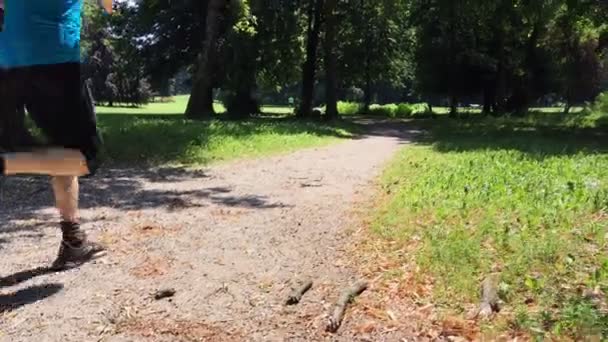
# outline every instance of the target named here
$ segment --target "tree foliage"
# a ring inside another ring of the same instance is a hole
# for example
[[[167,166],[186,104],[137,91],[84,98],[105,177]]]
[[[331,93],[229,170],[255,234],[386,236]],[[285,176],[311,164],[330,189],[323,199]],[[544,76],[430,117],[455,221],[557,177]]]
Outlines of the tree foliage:
[[[116,12],[111,16],[104,15],[96,8],[86,1],[85,16],[83,54],[83,59],[85,63],[85,77],[92,81],[94,95],[97,101],[111,104],[118,103],[136,105],[147,103],[152,96],[148,73],[142,62],[144,58],[139,40],[137,21],[133,20],[138,15],[138,8],[130,6],[126,3],[118,3]]]
[[[426,101],[430,103],[450,105],[455,115],[459,104],[482,103],[485,113],[523,113],[532,105],[562,102],[566,108],[592,100],[608,85],[608,23],[608,4],[602,0],[335,0],[217,0],[197,1],[147,0],[131,6],[123,2],[118,4],[118,14],[110,18],[88,8],[83,52],[90,62],[97,97],[107,102],[117,101],[120,94],[138,103],[149,86],[160,95],[170,95],[175,87],[175,76],[180,75],[180,88],[190,85],[192,91],[190,113],[194,116],[208,117],[214,114],[212,103],[219,93],[232,116],[238,118],[258,113],[261,101],[286,101],[288,97],[296,97],[300,116],[310,116],[313,106],[363,93],[364,108],[377,101]]]
[[[598,95],[600,80],[605,68],[601,61],[604,52],[600,42],[605,28],[596,12],[602,10],[595,1],[546,0],[535,1],[519,0],[474,1],[470,0],[441,1],[421,1],[414,1],[413,19],[416,30],[416,79],[420,93],[439,95],[450,99],[454,112],[457,103],[482,98],[485,111],[523,113],[530,106],[552,95],[570,104],[579,103],[590,100]]]

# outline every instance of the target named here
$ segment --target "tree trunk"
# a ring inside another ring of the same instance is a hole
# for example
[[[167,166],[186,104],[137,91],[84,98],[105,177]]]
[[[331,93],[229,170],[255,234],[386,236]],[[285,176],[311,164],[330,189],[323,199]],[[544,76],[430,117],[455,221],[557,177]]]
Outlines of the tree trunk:
[[[451,67],[448,69],[449,79],[448,90],[451,103],[450,102],[450,107],[451,105],[449,116],[452,117],[456,117],[458,113],[457,112],[457,101],[456,90],[458,89],[460,80],[458,80],[457,74],[457,70],[459,67],[456,62],[455,44],[456,40],[456,29],[455,25],[456,17],[456,8],[457,4],[450,0],[449,15],[450,15],[449,22],[450,33],[449,38],[449,63]]]
[[[221,24],[224,18],[227,0],[209,0],[207,11],[205,39],[202,52],[199,56],[197,69],[193,78],[193,83],[191,93],[185,114],[187,118],[196,119],[204,119],[209,118],[215,113],[213,107],[213,98],[208,94],[212,94],[214,75],[214,70],[217,59],[217,46]]]
[[[256,39],[249,37],[242,37],[234,42],[235,46],[234,57],[234,64],[231,71],[229,89],[231,95],[227,104],[228,116],[234,119],[244,119],[260,112],[259,106],[254,96],[256,85],[256,76],[257,66],[256,62],[258,57],[257,53],[260,49]]]
[[[364,106],[364,112],[368,115],[372,102],[372,86],[371,65],[371,61],[373,50],[372,44],[370,24],[369,21],[365,21],[365,65],[364,63],[365,71],[365,83]],[[364,0],[361,0],[361,9],[368,3]]]
[[[228,114],[231,119],[244,119],[249,117],[260,112],[258,103],[251,94],[250,89],[239,89],[230,104],[227,108]]]
[[[491,114],[495,101],[495,90],[492,86],[491,82],[489,82],[485,85],[484,90],[484,94],[483,115],[487,115]]]
[[[491,84],[493,95],[492,111],[494,115],[502,115],[506,108],[506,104],[505,100],[507,96],[507,71],[508,59],[505,48],[505,42],[507,34],[505,30],[506,23],[503,14],[507,12],[512,5],[511,0],[502,0],[498,12],[496,13],[495,22],[496,23],[494,35],[494,40],[496,41],[497,61],[497,67],[494,84]]]
[[[452,117],[456,117],[458,114],[458,108],[457,110],[458,101],[457,97],[454,95],[452,95],[450,101],[450,111],[449,116]]]
[[[326,115],[327,119],[334,119],[338,117],[337,102],[337,79],[336,81],[337,66],[336,55],[334,49],[336,42],[336,22],[335,11],[337,4],[337,0],[327,0],[325,4],[325,38],[324,43],[325,63],[326,85]]]
[[[247,70],[242,70],[243,76],[242,74],[239,80],[241,81],[237,86],[237,88],[234,92],[234,96],[227,104],[228,116],[233,119],[244,119],[249,117],[254,114],[258,114],[260,111],[259,105],[253,94],[255,87],[255,71]]]
[[[365,114],[369,114],[369,111],[371,106],[372,98],[371,83],[370,76],[369,78],[366,72],[366,82],[365,86],[364,103],[364,110]]]
[[[170,83],[170,78],[167,76],[163,75],[163,77],[160,82],[160,84],[159,95],[162,97],[169,97],[171,96]]]
[[[516,116],[523,116],[529,111],[530,101],[535,90],[533,85],[536,77],[534,65],[536,64],[536,49],[540,36],[541,24],[539,20],[537,19],[526,44],[526,54],[525,58],[527,70],[526,74],[515,88],[514,93],[511,97],[511,109]]]
[[[314,92],[315,75],[317,66],[317,48],[318,48],[323,0],[309,0],[308,26],[306,54],[306,59],[303,66],[302,85],[302,98],[300,106],[296,116],[304,118],[311,116],[312,112]]]
[[[570,113],[571,107],[572,107],[571,104],[572,103],[570,99],[566,99],[566,101],[564,109],[564,114],[566,114],[566,115]]]

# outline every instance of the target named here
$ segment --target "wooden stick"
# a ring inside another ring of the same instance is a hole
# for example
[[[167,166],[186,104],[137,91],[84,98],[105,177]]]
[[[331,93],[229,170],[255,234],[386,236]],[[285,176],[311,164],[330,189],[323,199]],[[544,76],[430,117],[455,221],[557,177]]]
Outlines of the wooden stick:
[[[341,295],[337,303],[333,313],[326,328],[327,331],[334,333],[338,330],[341,325],[346,309],[347,305],[357,296],[367,289],[368,285],[368,281],[359,281],[349,288],[344,291]]]
[[[49,148],[47,149],[42,149],[30,152],[20,152],[0,154],[0,161],[3,165],[3,175],[33,174],[56,176],[83,176],[89,174],[86,159],[80,151],[76,150],[59,148]]]
[[[286,300],[286,305],[293,305],[298,304],[301,300],[304,294],[312,288],[313,282],[312,280],[307,280],[309,281],[304,282],[301,286],[293,291],[288,297],[287,302]]]
[[[500,278],[498,274],[492,274],[487,276],[482,283],[481,290],[481,301],[478,316],[482,318],[488,318],[495,312],[499,310],[498,304],[499,300],[498,293],[498,287]]]

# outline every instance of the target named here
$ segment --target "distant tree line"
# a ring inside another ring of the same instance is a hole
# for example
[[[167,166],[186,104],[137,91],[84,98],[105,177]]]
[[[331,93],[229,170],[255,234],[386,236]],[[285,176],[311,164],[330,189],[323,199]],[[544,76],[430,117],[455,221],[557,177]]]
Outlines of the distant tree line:
[[[91,12],[87,17],[84,55],[98,100],[108,103],[144,103],[153,95],[164,96],[187,91],[192,95],[185,114],[191,118],[202,119],[214,116],[213,102],[219,95],[228,109],[229,115],[239,118],[257,113],[261,103],[286,103],[289,96],[296,99],[296,115],[304,118],[312,116],[314,106],[325,105],[327,118],[337,117],[336,102],[341,99],[361,102],[367,109],[372,103],[407,101],[449,106],[453,115],[457,114],[459,104],[479,103],[486,114],[525,113],[530,106],[562,103],[565,110],[594,99],[608,84],[608,2],[604,0],[232,0],[147,0],[133,6],[126,3],[117,4],[116,15],[104,16]]]

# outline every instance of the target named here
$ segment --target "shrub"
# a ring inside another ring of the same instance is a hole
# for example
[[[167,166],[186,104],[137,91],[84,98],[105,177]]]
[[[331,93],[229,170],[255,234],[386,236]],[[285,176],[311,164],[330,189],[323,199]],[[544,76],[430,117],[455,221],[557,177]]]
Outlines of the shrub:
[[[405,103],[398,104],[394,104],[380,105],[375,104],[370,106],[369,115],[382,116],[393,118],[400,118],[407,117],[411,116],[414,112],[414,108],[412,105]]]
[[[161,103],[173,103],[175,102],[175,98],[171,96],[161,96],[154,98],[154,102]]]
[[[431,114],[431,109],[427,103],[418,103],[412,105],[414,111],[413,114],[414,115]]]
[[[397,105],[397,108],[395,112],[395,117],[399,117],[400,118],[404,117],[408,117],[412,115],[414,111],[413,107],[409,104],[405,103],[401,103]]]
[[[342,101],[338,102],[338,111],[340,115],[353,115],[358,114],[361,110],[361,104],[356,102],[345,102]]]
[[[395,113],[397,110],[397,105],[394,104],[382,105],[375,104],[370,106],[369,113],[371,115],[377,116],[394,117]]]
[[[608,114],[608,92],[603,92],[597,97],[595,102],[593,106],[593,110],[600,113],[601,114]]]

